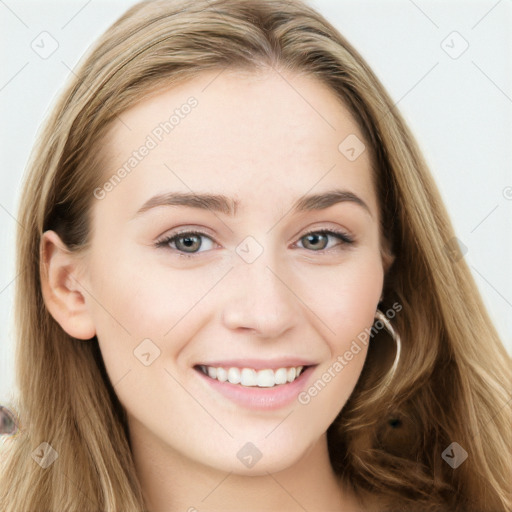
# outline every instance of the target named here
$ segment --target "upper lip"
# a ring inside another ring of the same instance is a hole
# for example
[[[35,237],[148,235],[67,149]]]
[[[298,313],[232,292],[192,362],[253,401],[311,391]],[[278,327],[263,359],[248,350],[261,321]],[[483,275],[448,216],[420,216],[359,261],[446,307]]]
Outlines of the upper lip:
[[[286,367],[311,366],[317,364],[307,359],[292,357],[286,357],[284,358],[272,359],[268,360],[258,359],[242,359],[220,360],[197,363],[197,366],[204,366],[229,368],[233,367],[238,368],[249,368],[257,370],[268,369],[277,369]]]

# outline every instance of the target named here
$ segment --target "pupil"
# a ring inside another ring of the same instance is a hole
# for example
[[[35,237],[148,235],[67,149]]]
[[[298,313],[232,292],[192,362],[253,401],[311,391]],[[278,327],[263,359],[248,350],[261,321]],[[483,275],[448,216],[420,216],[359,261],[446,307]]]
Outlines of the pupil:
[[[312,244],[314,249],[314,247],[318,247],[318,243],[321,237],[325,237],[324,235],[312,234],[308,235],[307,236],[308,244]]]
[[[188,236],[182,238],[183,244],[186,248],[189,248],[193,247],[194,243],[197,243],[198,237],[196,236]]]

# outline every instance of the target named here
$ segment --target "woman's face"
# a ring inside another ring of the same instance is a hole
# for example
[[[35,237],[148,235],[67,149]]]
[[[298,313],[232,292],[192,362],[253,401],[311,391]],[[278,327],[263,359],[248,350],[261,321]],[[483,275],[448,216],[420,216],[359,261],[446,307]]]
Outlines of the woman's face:
[[[104,177],[93,196],[91,247],[85,258],[79,285],[83,286],[86,310],[94,326],[109,377],[128,415],[131,437],[160,455],[169,454],[239,474],[262,474],[287,468],[319,442],[350,396],[364,364],[367,347],[359,342],[360,351],[351,349],[358,335],[371,326],[383,286],[383,264],[380,253],[378,203],[371,175],[369,151],[362,146],[363,137],[351,115],[330,90],[312,78],[289,73],[246,74],[228,71],[205,73],[185,83],[161,91],[118,116],[103,145]],[[215,375],[215,379],[202,373],[200,366]],[[304,367],[298,379],[293,380],[298,367]]]

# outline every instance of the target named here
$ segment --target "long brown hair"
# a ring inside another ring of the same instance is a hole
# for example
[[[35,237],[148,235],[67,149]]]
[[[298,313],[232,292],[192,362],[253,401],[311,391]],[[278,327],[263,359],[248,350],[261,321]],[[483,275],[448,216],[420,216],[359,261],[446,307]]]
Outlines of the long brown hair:
[[[98,156],[101,139],[113,122],[122,122],[122,111],[153,91],[192,78],[205,70],[274,68],[309,74],[328,86],[351,111],[371,149],[381,213],[381,233],[396,257],[385,277],[383,311],[397,301],[403,308],[392,321],[403,342],[398,369],[386,385],[382,384],[394,346],[383,330],[371,342],[362,376],[342,412],[328,430],[330,457],[335,471],[358,491],[377,494],[394,510],[511,511],[512,444],[510,403],[511,361],[487,313],[465,259],[445,248],[456,237],[442,200],[413,137],[383,86],[354,48],[316,11],[299,1],[231,0],[150,0],[133,6],[101,37],[76,70],[47,121],[31,157],[20,206],[17,245],[17,283],[15,308],[17,333],[16,372],[19,397],[14,405],[24,426],[17,436],[4,439],[1,462],[0,507],[4,512],[101,510],[130,512],[144,510],[144,502],[131,455],[124,411],[107,376],[96,339],[85,342],[69,337],[49,314],[41,294],[39,245],[43,231],[54,228],[71,250],[82,251],[89,241],[89,216],[95,187],[101,182],[102,164]],[[31,456],[42,443],[49,443],[58,455],[57,461],[44,470]],[[441,455],[454,442],[468,453],[468,459],[455,469]]]

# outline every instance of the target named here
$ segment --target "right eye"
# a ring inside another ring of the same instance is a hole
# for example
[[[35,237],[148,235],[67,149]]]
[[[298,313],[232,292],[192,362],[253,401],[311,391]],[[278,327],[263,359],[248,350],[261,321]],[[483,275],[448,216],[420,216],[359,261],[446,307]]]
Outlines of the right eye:
[[[189,256],[203,251],[198,250],[203,247],[202,238],[207,238],[210,242],[214,242],[209,236],[204,233],[196,231],[183,231],[178,233],[171,233],[170,235],[166,235],[163,239],[157,241],[156,246],[163,248],[170,248],[171,250],[176,251],[181,255]]]

